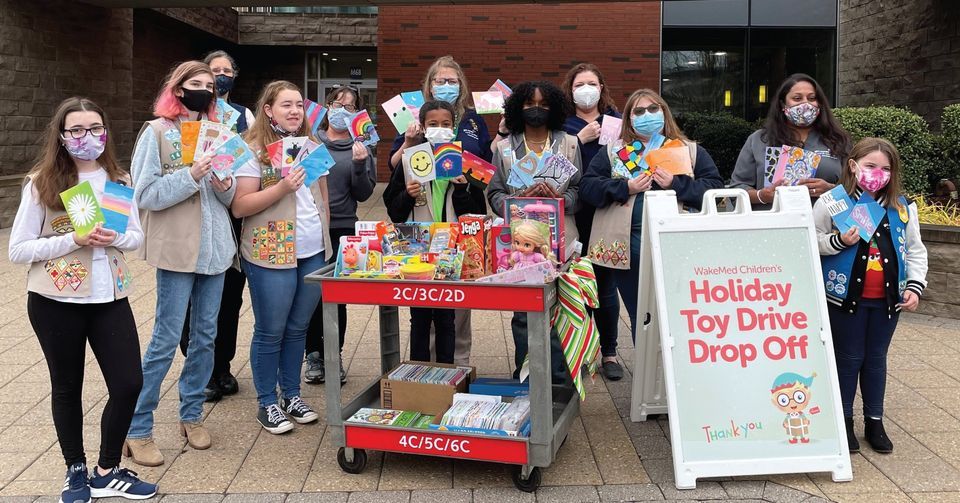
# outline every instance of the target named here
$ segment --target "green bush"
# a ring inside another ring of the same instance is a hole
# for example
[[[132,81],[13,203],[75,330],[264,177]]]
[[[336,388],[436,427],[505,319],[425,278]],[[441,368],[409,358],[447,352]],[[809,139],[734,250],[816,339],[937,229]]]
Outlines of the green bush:
[[[935,165],[941,168],[936,169],[934,175],[934,181],[944,178],[955,180],[960,179],[960,103],[944,107],[941,122],[942,134],[937,137],[935,154],[938,161]]]
[[[686,112],[676,117],[679,126],[688,138],[697,142],[706,149],[715,162],[722,177],[726,180],[730,178],[740,151],[749,135],[757,129],[755,125],[741,118],[735,117],[727,113],[712,113]]]
[[[865,137],[878,137],[887,139],[898,148],[904,170],[904,188],[908,193],[917,194],[930,193],[930,175],[934,173],[935,137],[929,132],[929,127],[923,118],[906,109],[885,107],[849,108],[839,108],[834,110],[839,121],[855,142]]]

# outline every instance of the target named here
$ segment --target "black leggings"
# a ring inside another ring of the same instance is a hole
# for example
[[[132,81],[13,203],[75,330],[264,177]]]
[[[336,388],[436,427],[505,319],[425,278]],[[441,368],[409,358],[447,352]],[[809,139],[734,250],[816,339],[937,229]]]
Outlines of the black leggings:
[[[101,441],[98,465],[102,468],[112,468],[120,464],[122,446],[129,428],[142,385],[139,343],[136,324],[128,301],[124,299],[98,304],[74,304],[53,300],[30,291],[27,304],[28,316],[41,346],[50,373],[52,392],[51,400],[53,417],[64,460],[68,466],[78,462],[86,462],[83,441],[83,418],[82,395],[86,344],[88,340],[95,355],[107,386],[109,397],[102,414],[101,423]]]

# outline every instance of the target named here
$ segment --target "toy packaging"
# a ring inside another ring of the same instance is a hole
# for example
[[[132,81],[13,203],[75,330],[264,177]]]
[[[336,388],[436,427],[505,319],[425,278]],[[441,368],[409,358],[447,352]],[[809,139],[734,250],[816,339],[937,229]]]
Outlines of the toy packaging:
[[[491,227],[488,260],[488,274],[495,274],[509,269],[508,256],[511,250],[511,243],[510,227],[507,225],[495,225]]]
[[[527,219],[536,220],[545,224],[549,227],[551,234],[551,247],[556,258],[561,264],[567,259],[566,255],[563,199],[508,197],[505,202],[505,222],[508,226],[512,221],[519,219]]]
[[[366,271],[366,265],[368,257],[368,250],[367,239],[359,236],[342,236],[340,240],[339,248],[335,270],[335,277],[347,276],[359,271]]]
[[[459,236],[460,228],[458,223],[437,222],[432,224],[430,228],[430,241],[429,252],[434,253],[439,253],[446,249],[456,249],[457,241]]]
[[[461,271],[461,279],[469,280],[476,279],[485,275],[486,268],[485,253],[487,238],[491,222],[490,217],[486,215],[468,214],[459,217],[460,233],[458,244],[458,249],[464,253]]]

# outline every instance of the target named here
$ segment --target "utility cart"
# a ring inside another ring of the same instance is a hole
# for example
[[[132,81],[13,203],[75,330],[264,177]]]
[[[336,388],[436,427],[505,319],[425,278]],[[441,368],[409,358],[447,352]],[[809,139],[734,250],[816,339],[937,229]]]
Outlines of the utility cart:
[[[380,408],[380,378],[366,385],[350,403],[341,406],[341,383],[336,377],[326,379],[326,413],[328,433],[339,448],[337,457],[340,467],[347,473],[361,473],[367,464],[366,450],[414,454],[492,462],[516,465],[512,478],[518,490],[534,492],[541,483],[540,469],[550,466],[580,409],[579,397],[572,387],[551,385],[549,313],[556,299],[555,285],[502,284],[459,281],[428,281],[343,278],[334,277],[332,264],[305,277],[305,281],[319,283],[322,289],[323,329],[326,334],[338,334],[337,304],[378,305],[379,311],[381,370],[384,375],[401,362],[399,307],[414,307],[500,311],[528,313],[528,345],[531,426],[529,437],[515,437],[349,423],[344,422],[362,407]],[[338,376],[339,349],[337,336],[324,337],[324,354],[328,375]]]

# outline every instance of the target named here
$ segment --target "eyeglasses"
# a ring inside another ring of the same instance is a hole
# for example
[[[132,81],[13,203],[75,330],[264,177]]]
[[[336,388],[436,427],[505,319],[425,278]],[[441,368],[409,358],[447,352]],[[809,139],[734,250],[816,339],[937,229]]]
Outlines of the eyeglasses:
[[[660,106],[656,104],[652,104],[647,107],[636,106],[631,113],[635,116],[640,116],[647,113],[655,114],[661,110]]]
[[[89,133],[93,136],[101,136],[106,133],[106,126],[94,126],[90,128],[79,128],[66,129],[62,131],[62,137],[66,139],[68,135],[74,139],[81,139]]]
[[[448,79],[440,78],[435,78],[432,82],[436,85],[442,85],[446,84],[455,85],[459,85],[459,79],[455,78],[446,78]]]
[[[349,112],[353,113],[357,110],[355,106],[351,104],[344,104],[338,101],[334,101],[329,104],[329,108],[333,109],[337,109],[342,108]]]

